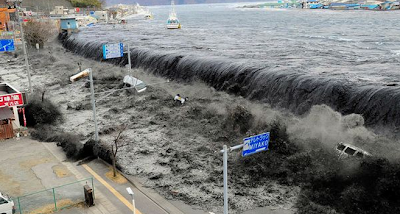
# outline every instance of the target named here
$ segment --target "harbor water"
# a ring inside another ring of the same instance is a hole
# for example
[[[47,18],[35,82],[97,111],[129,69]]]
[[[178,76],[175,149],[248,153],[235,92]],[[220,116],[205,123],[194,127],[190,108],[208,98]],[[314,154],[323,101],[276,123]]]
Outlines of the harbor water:
[[[167,30],[165,26],[170,7],[164,6],[148,7],[154,15],[154,20],[146,20],[141,16],[131,16],[126,25],[101,24],[91,27],[82,27],[79,33],[63,40],[64,46],[72,51],[94,59],[101,60],[101,44],[121,42],[130,44],[133,67],[142,67],[153,73],[171,78],[189,81],[193,79],[204,81],[214,88],[287,109],[299,114],[307,112],[314,104],[326,104],[344,114],[356,113],[364,116],[368,126],[381,125],[396,127],[400,125],[400,74],[398,70],[400,65],[400,24],[397,20],[400,15],[400,11],[348,11],[285,9],[239,9],[240,4],[203,4],[201,5],[177,5],[176,11],[182,25],[181,30]],[[109,61],[113,63],[123,65],[128,62],[126,57]]]

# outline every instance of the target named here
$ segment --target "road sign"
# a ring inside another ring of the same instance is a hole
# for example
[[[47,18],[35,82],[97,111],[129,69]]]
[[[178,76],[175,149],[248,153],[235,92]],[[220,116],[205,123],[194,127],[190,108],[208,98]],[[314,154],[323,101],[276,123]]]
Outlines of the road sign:
[[[16,106],[20,106],[24,105],[23,98],[23,97],[22,93],[13,93],[15,94],[0,95],[0,107],[9,106],[9,107]]]
[[[265,133],[254,136],[249,137],[244,139],[243,149],[242,154],[243,157],[256,153],[261,151],[268,150],[269,141],[270,137],[270,133],[268,132],[266,133]]]
[[[0,52],[11,51],[15,51],[14,40],[10,39],[8,40],[0,40]]]
[[[122,57],[123,55],[123,43],[118,43],[114,44],[107,44],[103,45],[103,58],[106,59]]]

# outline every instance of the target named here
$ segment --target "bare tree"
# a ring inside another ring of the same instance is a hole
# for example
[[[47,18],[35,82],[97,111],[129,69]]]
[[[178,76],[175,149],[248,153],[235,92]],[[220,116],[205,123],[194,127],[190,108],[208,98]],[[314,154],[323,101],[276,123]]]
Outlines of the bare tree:
[[[23,26],[24,30],[25,37],[28,44],[29,45],[33,47],[37,44],[39,44],[42,49],[44,45],[52,36],[56,35],[56,31],[53,23],[49,21],[44,21],[30,20]]]
[[[111,146],[112,159],[113,171],[113,177],[116,177],[116,160],[117,154],[120,148],[127,145],[127,143],[121,138],[123,138],[122,133],[126,130],[127,126],[128,125],[122,125],[117,128],[118,133],[114,140],[113,139],[113,143]]]

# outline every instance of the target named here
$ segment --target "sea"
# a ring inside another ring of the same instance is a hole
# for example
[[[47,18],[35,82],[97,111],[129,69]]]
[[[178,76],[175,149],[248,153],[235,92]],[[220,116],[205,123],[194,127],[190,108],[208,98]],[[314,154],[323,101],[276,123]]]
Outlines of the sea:
[[[147,7],[154,14],[154,19],[146,20],[143,15],[127,17],[128,23],[124,25],[116,24],[99,24],[92,27],[81,27],[80,32],[64,40],[64,46],[78,53],[101,60],[101,44],[123,42],[125,47],[129,44],[132,49],[133,66],[146,68],[157,74],[179,79],[189,79],[195,77],[220,90],[289,109],[298,114],[304,114],[315,104],[326,104],[343,114],[357,113],[365,117],[367,125],[383,125],[397,128],[400,124],[400,72],[400,11],[331,10],[254,8],[242,8],[243,5],[258,3],[212,4],[178,5],[174,8],[183,28],[176,30],[165,29],[171,5]],[[127,64],[125,60],[112,63]]]

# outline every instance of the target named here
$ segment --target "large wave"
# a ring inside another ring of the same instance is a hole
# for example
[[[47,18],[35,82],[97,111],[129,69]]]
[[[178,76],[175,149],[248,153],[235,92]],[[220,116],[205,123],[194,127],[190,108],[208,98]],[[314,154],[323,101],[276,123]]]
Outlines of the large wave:
[[[254,100],[268,103],[273,106],[286,108],[297,114],[302,114],[308,111],[313,105],[324,104],[343,114],[357,113],[365,117],[366,125],[373,126],[384,126],[396,129],[400,124],[400,92],[398,86],[358,86],[343,80],[315,76],[294,71],[282,71],[278,72],[269,70],[268,67],[256,67],[247,65],[243,63],[237,63],[224,59],[215,59],[211,57],[203,57],[181,54],[169,54],[138,48],[131,48],[131,59],[133,68],[143,68],[154,74],[174,79],[187,81],[200,80],[204,82],[218,90],[222,90]],[[77,54],[96,60],[102,60],[102,44],[68,37],[64,34],[59,37],[64,47]],[[106,61],[121,66],[128,64],[126,53],[123,57]]]

